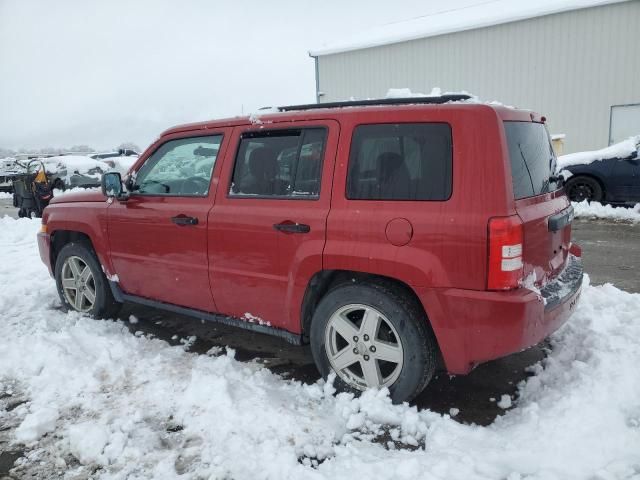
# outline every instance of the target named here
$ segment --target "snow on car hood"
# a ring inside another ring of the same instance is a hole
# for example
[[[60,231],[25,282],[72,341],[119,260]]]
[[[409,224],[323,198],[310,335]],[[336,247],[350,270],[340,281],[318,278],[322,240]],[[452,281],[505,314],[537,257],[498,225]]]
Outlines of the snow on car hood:
[[[64,191],[55,189],[53,198],[50,202],[50,204],[85,202],[103,202],[107,199],[102,193],[101,188],[92,188],[88,189],[82,188],[76,188]]]
[[[617,158],[623,159],[628,158],[635,152],[640,151],[640,134],[629,138],[621,142],[596,151],[579,152],[565,155],[558,157],[557,162],[557,170],[559,171],[567,167],[574,165],[584,165],[592,163],[595,161]]]

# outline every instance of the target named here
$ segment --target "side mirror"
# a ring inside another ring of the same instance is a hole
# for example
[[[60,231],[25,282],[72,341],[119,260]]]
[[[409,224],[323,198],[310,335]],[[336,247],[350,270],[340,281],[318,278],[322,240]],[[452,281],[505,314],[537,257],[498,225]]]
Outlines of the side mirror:
[[[122,182],[121,177],[119,172],[107,172],[102,176],[101,185],[103,194],[108,197],[113,197],[119,200],[125,198],[127,194],[124,194]]]

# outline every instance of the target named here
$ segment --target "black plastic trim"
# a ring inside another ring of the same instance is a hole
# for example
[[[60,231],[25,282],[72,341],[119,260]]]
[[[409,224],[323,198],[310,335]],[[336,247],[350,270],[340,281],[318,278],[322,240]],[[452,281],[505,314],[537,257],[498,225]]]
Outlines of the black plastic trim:
[[[469,95],[461,94],[450,94],[441,96],[427,97],[392,98],[360,100],[339,102],[333,102],[285,106],[277,107],[280,112],[303,110],[307,110],[331,108],[385,105],[429,104],[443,104],[449,102],[467,100],[471,98]]]
[[[251,323],[248,321],[225,315],[213,313],[197,310],[157,301],[124,293],[120,288],[117,282],[109,281],[110,288],[116,301],[121,303],[128,302],[151,307],[196,318],[202,320],[219,323],[281,338],[294,345],[302,345],[302,335],[289,332],[285,330],[273,327]]]
[[[548,220],[548,230],[554,232],[560,230],[570,224],[573,220],[575,216],[574,208],[570,205],[568,208],[559,213],[549,217]]]

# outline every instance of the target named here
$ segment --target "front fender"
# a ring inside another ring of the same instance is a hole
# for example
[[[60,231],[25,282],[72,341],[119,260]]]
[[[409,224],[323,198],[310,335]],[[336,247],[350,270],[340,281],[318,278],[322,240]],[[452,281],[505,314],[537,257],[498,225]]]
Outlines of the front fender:
[[[108,203],[79,202],[77,203],[59,203],[46,208],[44,217],[49,235],[53,239],[57,233],[64,231],[84,234],[90,239],[91,243],[105,274],[110,275],[114,273],[109,254],[107,212]]]

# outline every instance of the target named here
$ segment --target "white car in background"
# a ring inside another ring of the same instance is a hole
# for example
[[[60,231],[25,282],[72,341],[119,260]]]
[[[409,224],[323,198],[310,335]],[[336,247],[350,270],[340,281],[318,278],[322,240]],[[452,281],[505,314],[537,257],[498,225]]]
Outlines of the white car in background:
[[[98,187],[103,173],[113,168],[104,161],[94,159],[88,156],[78,155],[60,155],[41,159],[41,160],[53,189],[63,189],[79,187],[84,188]]]
[[[0,192],[13,192],[13,178],[17,175],[24,173],[24,169],[23,169],[15,162],[15,158],[10,157],[6,158],[0,159]]]
[[[118,151],[97,153],[90,155],[91,158],[105,162],[112,168],[117,170],[124,175],[138,159],[139,153],[131,149],[119,149]]]

